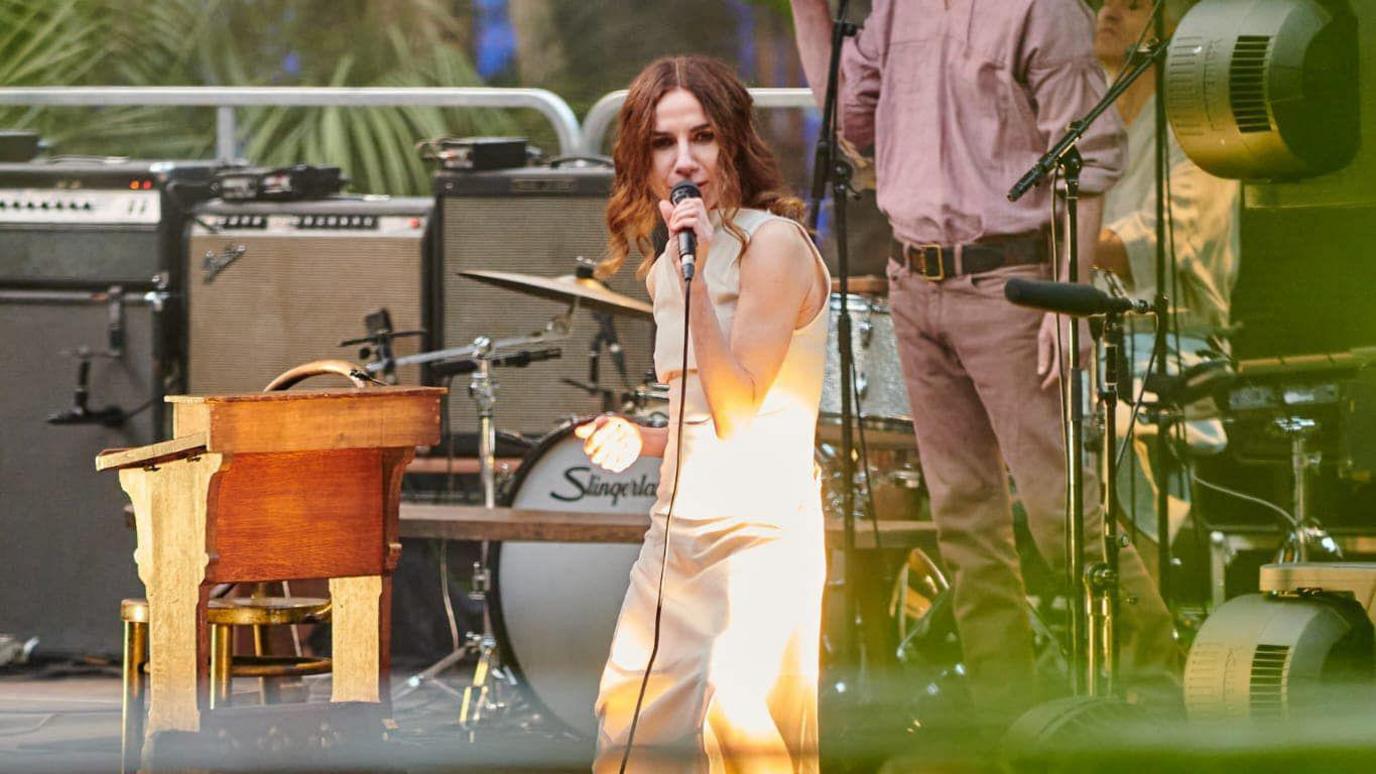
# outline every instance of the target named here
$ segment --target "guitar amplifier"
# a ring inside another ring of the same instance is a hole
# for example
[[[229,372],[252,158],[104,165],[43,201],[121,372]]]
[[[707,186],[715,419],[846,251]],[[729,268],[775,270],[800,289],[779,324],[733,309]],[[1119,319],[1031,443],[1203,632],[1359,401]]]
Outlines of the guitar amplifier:
[[[159,440],[155,413],[161,406],[162,391],[156,368],[158,302],[142,293],[113,294],[74,290],[0,289],[0,359],[9,374],[0,408],[0,497],[6,534],[0,541],[0,632],[22,637],[38,636],[40,652],[50,654],[119,656],[121,645],[117,615],[120,599],[143,594],[132,558],[136,537],[120,514],[127,500],[115,476],[97,473],[92,462],[100,450],[145,445]],[[77,386],[80,360],[72,355],[83,349],[89,351],[85,411],[78,410]]]
[[[341,341],[365,336],[364,315],[381,308],[389,310],[395,331],[425,328],[428,311],[427,278],[431,270],[427,255],[427,230],[432,201],[426,198],[341,197],[316,201],[235,203],[212,200],[197,209],[186,249],[187,345],[188,391],[193,394],[258,391],[283,371],[308,361],[333,358],[359,361],[359,351],[339,347]],[[422,351],[427,342],[422,338],[397,338],[393,354],[400,356]],[[419,367],[398,368],[399,381],[419,384]]]
[[[177,264],[186,209],[209,196],[209,183],[219,163],[204,161],[155,162],[122,160],[110,163],[85,159],[0,165],[0,284],[9,287],[51,287],[102,290],[112,285],[142,289],[153,288],[155,275],[162,275],[162,284],[174,288],[179,284]]]
[[[480,335],[495,338],[524,335],[541,330],[551,317],[567,310],[568,304],[536,298],[457,276],[461,270],[491,270],[550,276],[574,274],[579,256],[597,262],[607,254],[604,212],[612,182],[611,167],[557,166],[478,172],[441,171],[433,179],[440,236],[436,278],[435,329],[442,336],[436,347],[461,347]],[[563,349],[562,358],[535,363],[520,369],[498,369],[493,372],[499,386],[494,420],[501,429],[540,435],[571,415],[587,415],[601,411],[601,399],[561,382],[565,378],[585,381],[588,377],[587,352],[599,329],[590,313],[581,309],[573,318],[569,337],[555,343]],[[601,386],[621,390],[638,383],[652,364],[653,330],[651,321],[617,317],[614,324],[627,361],[627,383],[622,382],[607,356],[600,367]],[[471,432],[477,429],[477,412],[472,401],[462,398],[465,382],[455,380],[455,398],[449,401],[450,426],[454,432]],[[641,257],[633,254],[608,284],[615,291],[641,301],[648,301],[644,283],[633,276]]]

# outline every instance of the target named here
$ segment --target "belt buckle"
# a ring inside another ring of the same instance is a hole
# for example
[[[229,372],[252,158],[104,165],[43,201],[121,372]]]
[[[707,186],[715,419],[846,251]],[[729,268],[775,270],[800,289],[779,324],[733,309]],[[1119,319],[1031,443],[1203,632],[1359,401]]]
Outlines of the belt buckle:
[[[943,259],[943,246],[937,243],[924,243],[914,246],[919,255],[919,272],[923,279],[929,282],[935,283],[943,281],[946,277]],[[927,257],[929,249],[934,251],[936,258],[936,264],[937,272],[935,277],[927,272]]]

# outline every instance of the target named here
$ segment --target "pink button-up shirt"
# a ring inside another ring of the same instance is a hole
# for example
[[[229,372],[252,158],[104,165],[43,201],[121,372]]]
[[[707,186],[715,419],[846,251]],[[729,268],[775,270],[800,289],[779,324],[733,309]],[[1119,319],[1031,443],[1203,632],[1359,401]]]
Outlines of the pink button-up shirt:
[[[1051,221],[1050,187],[1044,183],[1013,204],[1006,199],[1007,191],[1061,135],[1069,123],[1090,110],[1106,91],[1105,77],[1092,52],[1093,16],[1081,0],[876,0],[861,33],[844,48],[840,111],[844,136],[859,147],[875,146],[879,203],[900,238],[913,242],[950,244],[1038,231]],[[1102,115],[1078,144],[1085,161],[1081,181],[1084,194],[1104,193],[1117,180],[1125,163],[1125,132],[1114,110]]]

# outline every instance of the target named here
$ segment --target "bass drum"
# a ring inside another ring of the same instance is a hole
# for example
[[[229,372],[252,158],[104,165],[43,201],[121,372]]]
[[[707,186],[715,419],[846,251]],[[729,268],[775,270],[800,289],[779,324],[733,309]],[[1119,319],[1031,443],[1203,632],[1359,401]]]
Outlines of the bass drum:
[[[629,571],[640,550],[640,544],[505,542],[493,548],[491,562],[494,581],[492,595],[493,626],[506,663],[515,671],[533,701],[575,732],[592,739],[596,734],[594,707],[601,672],[608,655],[616,620],[629,583]],[[611,473],[592,464],[582,449],[583,440],[573,435],[574,422],[547,435],[526,457],[511,482],[505,504],[515,508],[582,512],[649,513],[656,499],[661,459],[643,457],[622,473]]]

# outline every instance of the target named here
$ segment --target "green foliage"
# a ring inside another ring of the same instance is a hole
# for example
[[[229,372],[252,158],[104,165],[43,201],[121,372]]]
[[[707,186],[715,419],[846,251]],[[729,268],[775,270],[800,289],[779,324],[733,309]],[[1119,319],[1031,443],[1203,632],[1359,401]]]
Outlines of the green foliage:
[[[752,4],[773,12],[784,18],[791,18],[790,0],[749,0]]]
[[[259,0],[249,3],[226,0],[0,0],[0,86],[116,85],[121,86],[218,85],[382,86],[405,87],[481,85],[461,46],[466,32],[440,0]],[[340,164],[351,177],[353,190],[397,194],[426,192],[428,175],[414,148],[418,141],[442,135],[510,133],[517,124],[502,111],[429,108],[305,108],[275,106],[241,109],[237,112],[245,157],[262,165]],[[214,117],[212,109],[127,107],[95,109],[0,107],[0,127],[37,130],[62,153],[112,154],[164,158],[195,158],[213,155]],[[288,57],[297,65],[291,73],[285,65]]]

